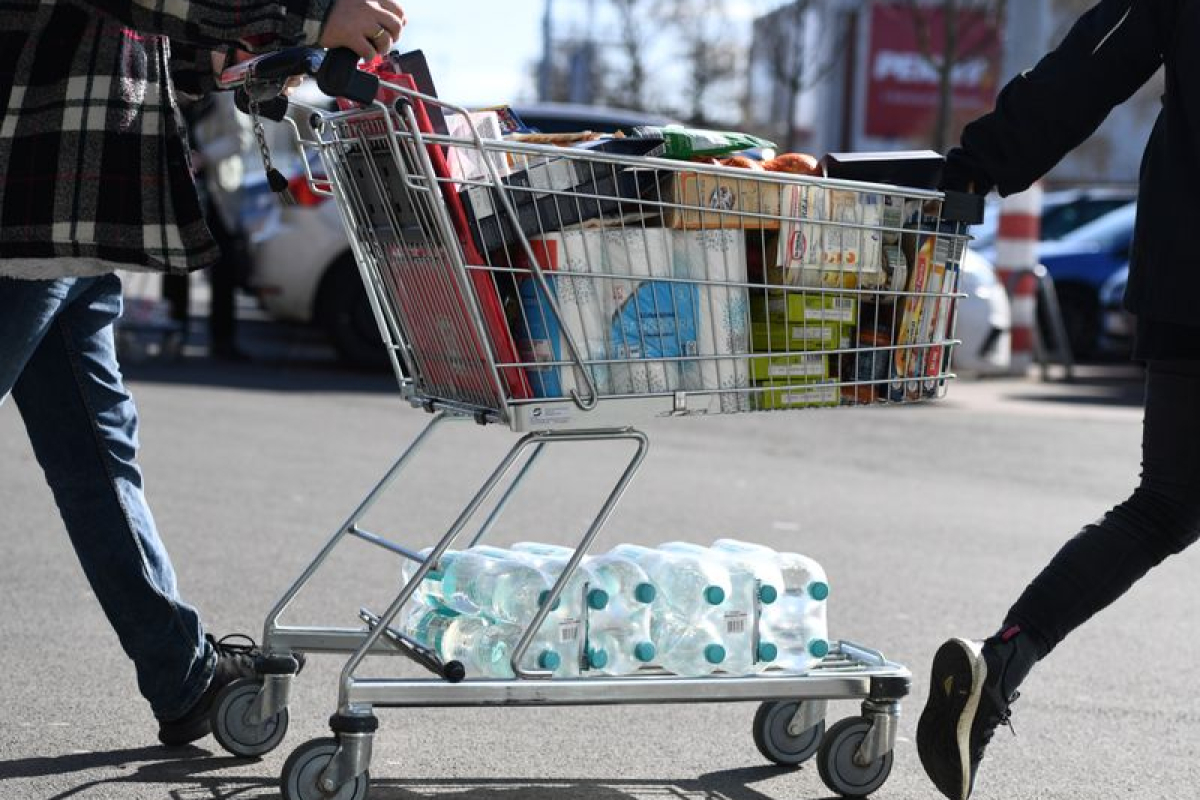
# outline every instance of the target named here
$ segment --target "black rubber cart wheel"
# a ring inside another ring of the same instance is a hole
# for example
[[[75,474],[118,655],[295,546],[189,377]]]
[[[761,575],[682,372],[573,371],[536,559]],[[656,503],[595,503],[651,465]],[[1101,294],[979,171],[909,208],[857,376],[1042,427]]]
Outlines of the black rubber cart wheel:
[[[213,735],[221,746],[233,755],[248,758],[259,757],[274,750],[285,736],[288,727],[289,717],[286,707],[262,723],[252,724],[247,720],[247,715],[263,684],[257,678],[243,678],[229,684],[221,690],[214,703],[210,718]]]
[[[281,775],[281,789],[283,800],[365,800],[369,787],[369,775],[365,772],[343,785],[333,796],[322,792],[318,785],[320,775],[332,758],[337,749],[338,743],[334,737],[311,740],[298,747],[289,757],[283,767]]]
[[[812,758],[817,752],[825,732],[825,720],[794,736],[787,728],[801,706],[801,701],[766,701],[759,706],[753,721],[753,739],[760,753],[770,761],[783,766],[796,766]]]
[[[856,763],[854,756],[871,727],[871,720],[860,717],[842,719],[827,729],[818,754],[818,768],[820,776],[828,788],[844,797],[855,798],[866,797],[881,787],[889,776],[893,765],[894,755],[891,751],[864,767]]]

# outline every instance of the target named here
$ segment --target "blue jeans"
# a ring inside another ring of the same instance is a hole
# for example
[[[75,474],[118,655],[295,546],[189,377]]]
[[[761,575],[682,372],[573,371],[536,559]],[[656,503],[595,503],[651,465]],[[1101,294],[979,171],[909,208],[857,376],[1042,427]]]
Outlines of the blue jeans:
[[[174,571],[143,494],[141,473],[136,461],[138,420],[133,401],[123,383],[116,357],[112,324],[121,314],[121,283],[116,274],[97,277],[33,281],[0,278],[0,403],[11,392],[88,581],[136,669],[139,688],[157,717],[169,720],[183,715],[208,687],[216,660],[196,611],[178,597]]]

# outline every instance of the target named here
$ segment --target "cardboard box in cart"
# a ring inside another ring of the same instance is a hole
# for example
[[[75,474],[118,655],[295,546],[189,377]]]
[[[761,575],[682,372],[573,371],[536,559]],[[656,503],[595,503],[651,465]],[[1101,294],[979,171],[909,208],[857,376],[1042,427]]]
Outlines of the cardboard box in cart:
[[[691,230],[716,228],[757,230],[777,230],[780,225],[781,196],[787,187],[781,183],[741,177],[737,173],[745,170],[730,170],[736,174],[728,176],[686,171],[674,173],[663,192],[662,201],[670,205],[663,209],[664,227]]]

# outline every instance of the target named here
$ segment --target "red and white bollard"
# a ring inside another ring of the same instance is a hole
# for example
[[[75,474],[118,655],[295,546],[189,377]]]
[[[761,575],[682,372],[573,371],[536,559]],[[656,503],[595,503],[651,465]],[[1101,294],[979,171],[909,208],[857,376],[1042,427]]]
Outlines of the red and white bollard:
[[[1008,290],[1012,316],[1010,373],[1023,375],[1033,363],[1035,352],[1035,334],[1038,281],[1033,271],[1039,262],[1040,222],[1043,200],[1043,190],[1040,183],[1036,183],[1026,191],[1006,197],[1002,200],[997,240],[995,266],[998,277]]]

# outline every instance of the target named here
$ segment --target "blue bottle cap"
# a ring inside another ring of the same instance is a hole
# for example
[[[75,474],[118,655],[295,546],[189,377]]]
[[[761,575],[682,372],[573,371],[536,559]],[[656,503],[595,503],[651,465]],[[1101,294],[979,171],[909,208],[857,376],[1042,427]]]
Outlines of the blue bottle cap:
[[[708,586],[704,591],[704,597],[707,602],[712,605],[719,605],[725,600],[725,592],[720,586]]]
[[[602,669],[607,665],[609,660],[607,652],[603,649],[589,648],[587,655],[589,666],[595,669]]]
[[[774,662],[778,656],[778,648],[775,644],[768,642],[760,642],[758,649],[758,661],[763,662]]]
[[[539,607],[545,605],[551,595],[551,591],[548,589],[543,591],[539,594],[538,601]],[[561,602],[561,598],[556,600],[551,609],[552,611],[558,609]]]
[[[809,585],[808,590],[811,597],[819,601],[825,600],[829,594],[829,587],[827,583],[820,581],[814,581]]]
[[[724,647],[718,644],[711,644],[705,647],[704,654],[705,660],[709,663],[714,665],[722,663],[727,655]]]
[[[817,658],[824,658],[829,652],[829,645],[824,639],[812,639],[809,643],[807,648],[810,654]]]
[[[763,584],[759,590],[759,599],[764,604],[772,604],[778,599],[778,590],[773,586],[769,584]]]
[[[550,650],[542,652],[538,657],[537,664],[539,668],[552,671],[558,669],[561,664],[561,658],[557,652]]]
[[[657,595],[657,590],[651,583],[640,583],[635,587],[634,594],[635,599],[642,603],[648,604],[654,601]]]
[[[656,657],[656,649],[653,643],[648,641],[638,642],[633,651],[636,659],[644,663],[649,663]]]
[[[603,610],[608,605],[609,597],[608,593],[604,590],[599,588],[589,589],[587,597],[587,603],[589,607],[594,610]]]

